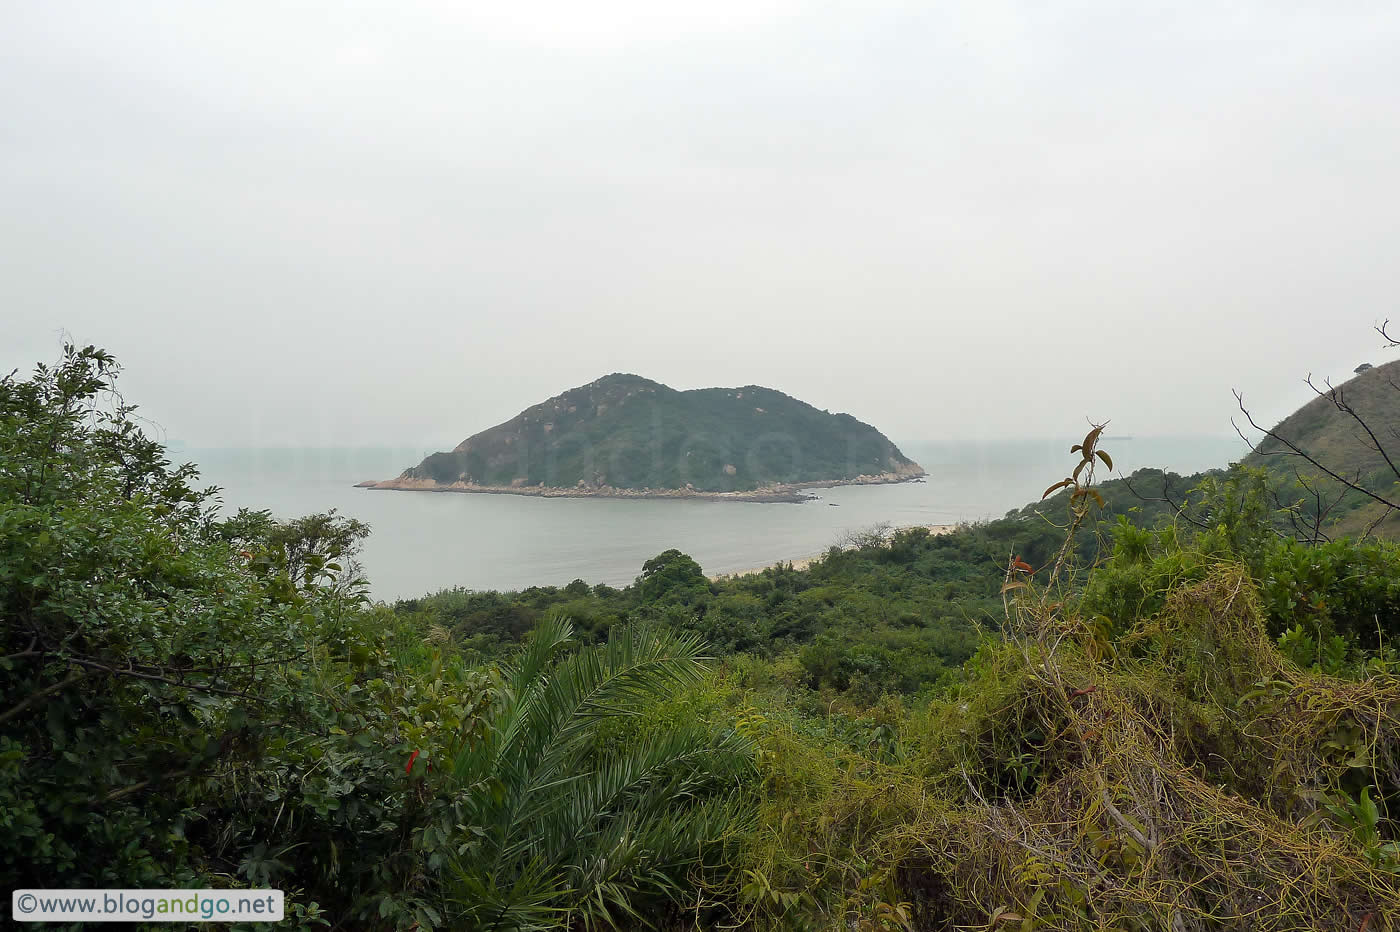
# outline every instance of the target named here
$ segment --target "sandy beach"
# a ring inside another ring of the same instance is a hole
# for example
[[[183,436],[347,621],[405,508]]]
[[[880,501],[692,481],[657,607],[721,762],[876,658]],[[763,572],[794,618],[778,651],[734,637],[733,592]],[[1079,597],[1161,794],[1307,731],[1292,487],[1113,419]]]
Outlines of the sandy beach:
[[[708,578],[712,581],[761,573],[767,569],[790,564],[794,570],[805,570],[816,560],[824,556],[827,551],[824,550],[818,553],[782,560],[756,567],[709,575]],[[917,527],[923,527],[935,535],[949,533],[959,526],[951,523],[940,525],[911,525],[892,528],[891,533],[907,530]]]

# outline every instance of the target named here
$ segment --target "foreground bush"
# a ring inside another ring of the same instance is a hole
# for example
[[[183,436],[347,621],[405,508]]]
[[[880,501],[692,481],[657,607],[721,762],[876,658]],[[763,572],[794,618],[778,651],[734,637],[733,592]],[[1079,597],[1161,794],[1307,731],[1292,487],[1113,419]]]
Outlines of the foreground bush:
[[[430,916],[433,875],[427,864],[441,840],[429,829],[457,826],[452,800],[421,791],[403,770],[411,752],[445,756],[481,731],[492,690],[486,677],[450,663],[405,665],[390,648],[392,615],[365,607],[358,582],[336,562],[365,529],[329,514],[282,526],[261,513],[218,520],[212,490],[195,490],[193,466],[172,467],[115,394],[116,364],[101,350],[69,348],[58,367],[40,367],[32,379],[0,381],[0,753],[0,883],[10,887],[169,887],[270,885],[284,888],[306,922],[321,914],[411,922]]]
[[[847,752],[833,760],[811,752],[786,728],[768,726],[760,741],[767,796],[763,824],[748,854],[753,917],[786,926],[947,929],[1013,922],[1021,928],[1264,929],[1391,929],[1400,923],[1400,854],[1386,813],[1400,801],[1400,678],[1380,670],[1358,682],[1303,671],[1284,658],[1266,632],[1256,589],[1242,570],[1217,566],[1203,581],[1172,591],[1162,611],[1112,643],[1061,605],[1026,596],[1007,644],[983,649],[963,689],[905,724],[900,761]]]
[[[745,807],[740,795],[752,766],[751,747],[733,732],[718,737],[694,722],[644,729],[616,750],[602,750],[599,728],[620,717],[638,716],[698,681],[704,669],[698,639],[655,629],[617,628],[606,644],[559,658],[574,633],[569,622],[555,619],[535,629],[524,652],[506,670],[507,685],[485,740],[463,749],[453,762],[451,782],[465,791],[471,830],[453,863],[452,921],[469,928],[507,931],[576,927],[605,928],[645,924],[686,901],[706,873],[714,874],[724,843],[740,826]]]

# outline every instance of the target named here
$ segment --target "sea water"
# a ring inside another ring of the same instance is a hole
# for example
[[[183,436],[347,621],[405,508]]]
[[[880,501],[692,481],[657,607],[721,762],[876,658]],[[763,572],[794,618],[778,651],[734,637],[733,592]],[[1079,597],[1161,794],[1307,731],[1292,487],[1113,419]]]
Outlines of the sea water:
[[[200,465],[204,483],[220,486],[225,511],[264,507],[280,518],[336,509],[373,527],[360,557],[374,597],[387,600],[418,595],[448,587],[512,590],[535,585],[562,585],[576,579],[619,586],[632,582],[647,559],[673,547],[693,556],[709,574],[732,572],[819,554],[849,533],[883,523],[895,526],[949,524],[994,518],[1037,499],[1047,486],[1065,475],[1074,462],[1061,440],[910,444],[903,450],[930,473],[926,481],[879,486],[851,486],[812,490],[817,498],[801,505],[661,499],[549,498],[509,495],[383,491],[354,488],[356,481],[389,478],[421,459],[425,451],[381,448],[171,449],[172,458]],[[1247,453],[1238,438],[1198,436],[1118,439],[1109,445],[1120,473],[1149,465],[1186,473],[1228,464]]]

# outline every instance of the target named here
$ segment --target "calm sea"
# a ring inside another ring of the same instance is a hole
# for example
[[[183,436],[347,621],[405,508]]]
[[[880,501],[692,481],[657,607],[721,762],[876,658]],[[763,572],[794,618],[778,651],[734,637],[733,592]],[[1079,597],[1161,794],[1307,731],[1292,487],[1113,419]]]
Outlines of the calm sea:
[[[369,523],[373,530],[361,556],[376,598],[390,600],[454,586],[504,590],[581,580],[616,585],[632,582],[646,559],[674,547],[693,556],[711,575],[819,554],[847,533],[887,521],[894,526],[942,524],[996,517],[1035,499],[1072,464],[1065,442],[908,445],[903,450],[929,470],[927,482],[814,490],[818,500],[796,505],[667,500],[553,499],[506,495],[374,491],[352,488],[358,480],[390,478],[422,458],[424,451],[399,449],[172,449],[171,458],[198,463],[206,483],[220,486],[226,511],[240,507],[267,508],[281,518],[334,509]],[[1227,464],[1245,453],[1239,439],[1200,437],[1117,439],[1108,445],[1121,472],[1154,465],[1184,473]]]

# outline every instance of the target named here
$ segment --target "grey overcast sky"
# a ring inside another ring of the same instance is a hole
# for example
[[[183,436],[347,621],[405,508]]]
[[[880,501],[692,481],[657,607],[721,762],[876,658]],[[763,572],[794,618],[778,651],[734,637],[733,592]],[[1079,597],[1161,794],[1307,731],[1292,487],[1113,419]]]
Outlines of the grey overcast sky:
[[[790,2],[786,0],[314,3],[9,2],[0,9],[0,363],[6,370],[56,356],[62,333],[110,348],[126,365],[124,391],[176,439],[196,446],[390,444],[442,448],[557,392],[613,371],[632,371],[680,388],[760,383],[872,422],[902,444],[938,438],[1074,435],[1090,415],[1134,435],[1228,432],[1234,386],[1276,418],[1310,396],[1299,380],[1309,372],[1341,379],[1359,362],[1388,360],[1371,325],[1400,312],[1400,4],[1331,2]]]

